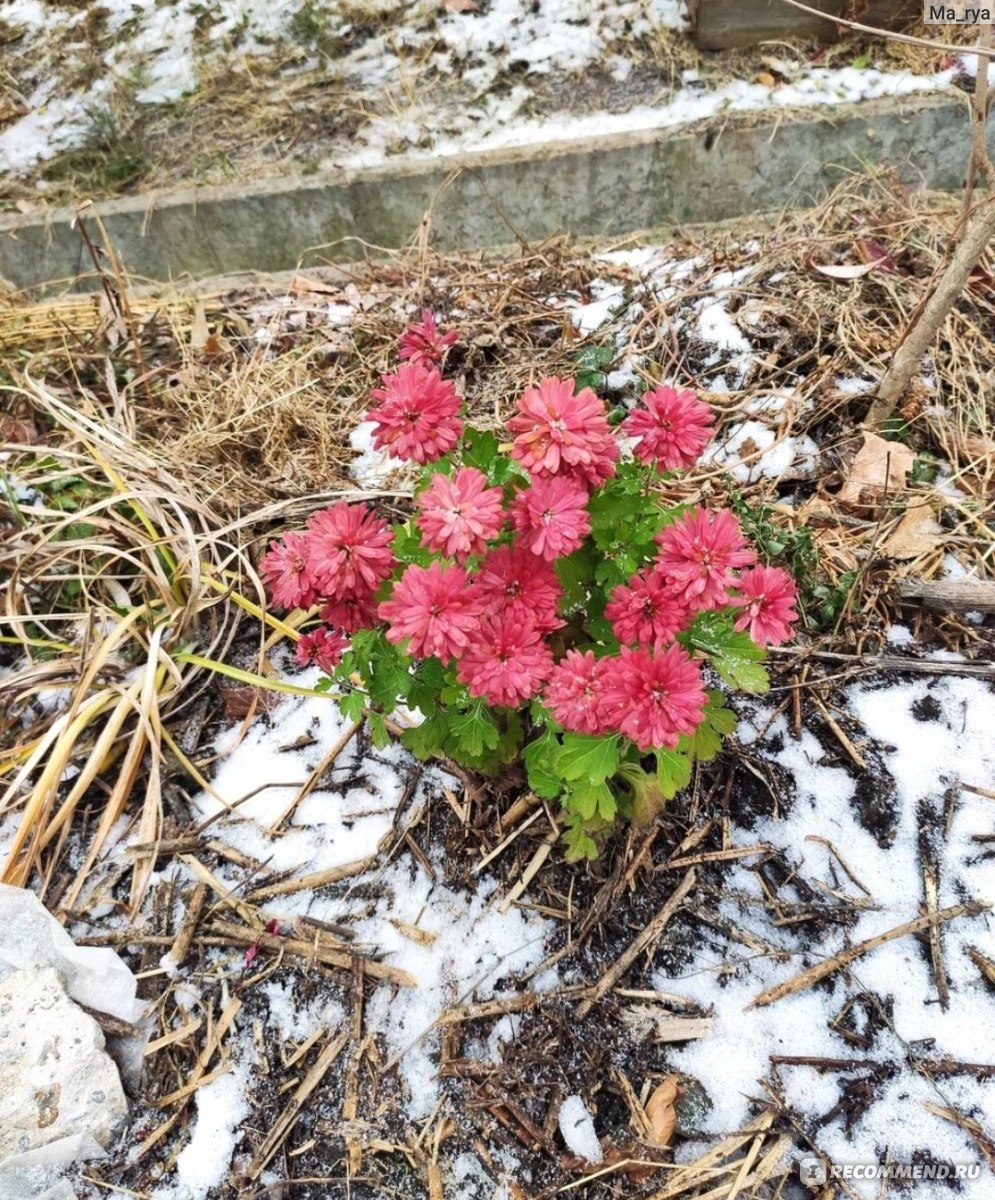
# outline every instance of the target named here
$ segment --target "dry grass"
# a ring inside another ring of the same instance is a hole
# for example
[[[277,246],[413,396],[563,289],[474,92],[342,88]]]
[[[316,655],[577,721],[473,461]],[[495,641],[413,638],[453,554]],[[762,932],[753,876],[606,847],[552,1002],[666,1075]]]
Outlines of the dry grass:
[[[721,272],[741,271],[728,307],[767,356],[738,389],[716,394],[720,438],[774,387],[791,391],[777,436],[816,435],[824,451],[820,476],[799,485],[771,478],[736,487],[716,468],[695,472],[685,493],[725,499],[734,491],[767,508],[778,532],[811,532],[830,588],[856,575],[839,621],[776,660],[780,677],[829,687],[812,651],[842,652],[849,672],[879,648],[896,611],[889,589],[897,574],[934,575],[948,550],[983,576],[992,574],[995,462],[991,451],[992,283],[985,273],[949,317],[934,363],[935,383],[903,407],[903,441],[945,459],[961,495],[925,482],[869,518],[841,512],[835,501],[866,401],[840,389],[839,378],[878,374],[953,237],[960,209],[948,199],[912,195],[884,176],[852,180],[816,212],[787,217],[774,227],[685,232],[671,256],[700,256],[697,270],[664,300],[642,285],[628,267],[608,263],[564,242],[526,249],[516,260],[418,253],[350,270],[308,271],[306,280],[197,298],[125,298],[0,309],[0,341],[29,338],[37,354],[7,392],[9,414],[38,428],[40,442],[7,445],[6,469],[42,499],[29,507],[8,494],[0,562],[7,675],[0,817],[15,828],[3,878],[35,887],[65,914],[98,903],[125,877],[133,927],[106,931],[96,924],[92,941],[132,948],[154,994],[159,1029],[146,1094],[150,1127],[133,1162],[91,1168],[101,1185],[151,1195],[150,1163],[170,1169],[196,1089],[232,1063],[232,1022],[250,1020],[253,985],[305,961],[311,976],[354,1007],[351,1042],[339,1031],[300,1047],[266,1047],[271,1075],[260,1079],[251,1124],[258,1153],[291,1146],[281,1118],[324,1070],[346,1089],[385,1076],[374,1039],[362,1036],[363,974],[348,974],[357,951],[325,930],[296,926],[250,971],[245,947],[263,943],[261,899],[314,884],[248,860],[201,828],[180,827],[168,780],[208,788],[209,763],[198,741],[199,697],[219,708],[212,684],[223,672],[244,683],[250,717],[262,703],[261,686],[281,687],[267,658],[274,642],[296,636],[293,627],[265,614],[253,562],[261,541],[350,486],[348,436],[406,318],[427,303],[463,335],[453,361],[475,421],[500,423],[523,386],[545,372],[571,373],[581,342],[555,298],[592,299],[592,280],[611,279],[644,308],[640,319],[614,319],[589,340],[642,354],[646,379],[676,375],[704,389],[726,368],[695,336],[695,308]],[[659,1156],[615,1161],[596,1172],[565,1172],[548,1156],[562,1194],[608,1195],[613,1187],[650,1200],[787,1195],[791,1148],[810,1144],[773,1097],[752,1126],[647,1182]],[[659,872],[638,875],[646,846],[632,832],[612,846],[602,877],[574,872],[567,886],[552,860],[531,885],[549,913],[578,912],[577,947],[633,887],[663,886]],[[445,1110],[419,1131],[395,1131],[381,1091],[376,1114],[357,1104],[367,1178],[392,1184],[392,1162],[404,1163],[421,1189],[441,1188],[439,1164],[462,1139]],[[512,810],[523,831],[531,817],[470,782],[462,836],[495,848],[507,845]],[[945,535],[916,558],[896,563],[879,553],[908,504],[944,512]],[[205,994],[199,1014],[186,1014],[157,965],[164,949],[197,957]],[[896,267],[840,284],[811,264],[854,263],[868,241],[880,245]],[[175,927],[176,881],[146,889],[153,866],[180,854],[198,881],[179,907],[194,917]],[[914,619],[951,647],[970,651],[982,635],[956,617]],[[514,1131],[514,1110],[500,1095],[475,1112],[485,1141],[499,1120]],[[233,895],[208,866],[224,855],[246,873],[247,886]],[[510,848],[520,878],[540,837],[533,830]],[[125,825],[135,844],[113,864],[103,853]],[[716,802],[715,790],[694,797],[691,825]],[[328,305],[351,304],[349,323],[331,324]],[[780,703],[800,706],[802,690],[792,684]],[[442,803],[431,830],[437,841],[448,814]],[[688,830],[651,831],[681,844]],[[69,850],[83,846],[83,866],[74,870]]]
[[[99,794],[102,812],[83,867],[65,902],[70,908],[116,822],[125,815],[136,824],[142,843],[156,843],[161,831],[162,772],[168,757],[196,781],[203,778],[180,748],[182,717],[204,688],[212,670],[224,672],[242,616],[247,613],[289,638],[297,636],[289,626],[262,611],[263,593],[235,526],[225,527],[200,495],[145,455],[132,438],[129,418],[120,410],[109,414],[79,395],[69,399],[28,378],[25,388],[37,420],[45,420],[57,434],[50,445],[7,445],[10,475],[43,499],[25,512],[8,491],[11,520],[0,554],[5,643],[23,656],[5,682],[8,705],[7,747],[0,752],[0,776],[6,780],[0,815],[17,814],[15,832],[0,871],[2,881],[22,885],[34,880],[44,892],[79,805]],[[132,911],[141,904],[154,855],[135,859],[131,889]],[[236,589],[255,587],[255,600]]]

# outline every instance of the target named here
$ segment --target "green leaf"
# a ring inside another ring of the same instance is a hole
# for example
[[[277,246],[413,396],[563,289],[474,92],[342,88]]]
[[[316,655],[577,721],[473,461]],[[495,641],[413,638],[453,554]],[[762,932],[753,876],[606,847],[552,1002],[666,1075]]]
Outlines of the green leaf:
[[[566,846],[565,859],[566,863],[574,863],[586,860],[595,860],[598,856],[598,849],[594,840],[585,830],[582,825],[567,826],[562,837]]]
[[[422,543],[420,533],[413,520],[394,526],[394,536],[391,548],[399,562],[406,565],[411,564],[422,566],[428,566],[433,560],[433,555]]]
[[[486,750],[495,750],[499,744],[500,732],[493,716],[482,700],[478,700],[466,713],[455,713],[450,718],[450,728],[461,753],[478,759]]]
[[[368,714],[367,721],[372,742],[375,748],[383,750],[390,742],[391,738],[386,723],[386,717],[380,713],[372,711]]]
[[[490,486],[502,486],[516,478],[524,478],[526,473],[515,461],[501,453],[499,440],[493,432],[480,430],[473,428],[466,428],[463,435],[462,450],[462,462],[464,466],[473,467],[483,472]]]
[[[702,722],[690,737],[682,737],[679,748],[688,752],[694,760],[708,762],[715,758],[721,748],[723,735],[732,733],[737,727],[738,719],[735,713],[724,707],[721,692],[709,690],[708,695],[709,699],[705,709]]]
[[[716,668],[726,681],[749,694],[764,694],[769,691],[770,685],[769,675],[764,667],[727,657],[715,662]]]
[[[539,796],[549,799],[559,796],[564,789],[566,783],[556,770],[556,755],[560,747],[559,741],[551,730],[547,730],[525,747],[522,756],[525,764],[530,788]]]
[[[619,735],[600,736],[572,733],[566,733],[555,758],[556,772],[568,781],[585,780],[590,783],[602,783],[616,773],[619,763]]]
[[[677,749],[659,749],[654,752],[657,763],[657,782],[664,799],[671,799],[690,782],[692,767],[691,757]]]
[[[577,814],[586,822],[592,821],[604,811],[614,817],[615,805],[611,790],[606,783],[592,783],[585,781],[577,781],[563,799],[564,808]]]
[[[402,735],[402,744],[419,759],[423,760],[443,754],[449,733],[449,722],[444,714],[434,714],[417,726],[406,729]]]
[[[446,669],[437,658],[431,657],[419,662],[413,673],[408,698],[408,704],[427,714],[433,709],[447,683]]]
[[[604,390],[607,384],[607,370],[613,362],[615,355],[612,348],[598,345],[590,345],[582,348],[575,357],[574,379],[577,390],[588,388],[599,392]]]
[[[745,631],[737,632],[733,630],[733,615],[725,610],[699,614],[685,637],[691,646],[708,654],[717,672],[729,684],[752,694],[765,693],[769,688],[769,678],[765,669],[758,664],[765,658],[765,651],[753,642]]]
[[[361,719],[366,705],[366,698],[361,691],[354,690],[345,694],[338,702],[339,709],[343,717],[348,721],[355,723]]]
[[[583,546],[571,554],[555,561],[555,567],[563,592],[560,604],[561,612],[568,613],[577,608],[586,606],[590,588],[594,580],[595,566],[595,554],[590,546]]]

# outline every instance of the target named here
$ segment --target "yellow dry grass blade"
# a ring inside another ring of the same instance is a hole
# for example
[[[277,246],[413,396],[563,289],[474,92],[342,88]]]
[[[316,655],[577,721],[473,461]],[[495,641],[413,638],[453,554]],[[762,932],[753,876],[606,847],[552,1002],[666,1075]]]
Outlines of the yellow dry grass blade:
[[[180,653],[173,656],[176,662],[194,665],[217,673],[242,683],[291,695],[335,699],[341,698],[337,693],[317,691],[313,689],[290,684],[282,680],[268,677],[193,653]]]

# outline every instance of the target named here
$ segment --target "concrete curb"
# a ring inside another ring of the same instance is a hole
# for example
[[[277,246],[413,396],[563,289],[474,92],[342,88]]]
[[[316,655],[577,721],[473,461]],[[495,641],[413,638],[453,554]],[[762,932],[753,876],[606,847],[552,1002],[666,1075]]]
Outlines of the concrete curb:
[[[656,130],[418,162],[389,164],[372,169],[259,183],[174,190],[100,203],[88,211],[99,216],[129,276],[165,282],[242,271],[272,272],[320,262],[357,260],[382,249],[405,246],[423,230],[440,250],[483,248],[519,240],[535,242],[557,233],[610,238],[665,224],[702,223],[814,204],[849,174],[873,164],[892,164],[908,183],[946,191],[961,187],[969,149],[969,124],[965,103],[951,96],[916,96],[808,111],[729,117],[702,127]],[[91,263],[70,208],[0,218],[0,275],[16,287],[92,288]]]

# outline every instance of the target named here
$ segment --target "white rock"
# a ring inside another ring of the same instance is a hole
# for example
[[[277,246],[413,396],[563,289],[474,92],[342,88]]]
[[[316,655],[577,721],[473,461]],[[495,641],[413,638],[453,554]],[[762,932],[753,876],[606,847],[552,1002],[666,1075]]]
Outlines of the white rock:
[[[74,1134],[89,1134],[102,1147],[109,1145],[127,1116],[127,1102],[116,1066],[104,1050],[104,1036],[95,1020],[69,998],[57,971],[51,967],[32,967],[9,974],[0,984],[0,1159],[26,1152]]]
[[[77,947],[67,932],[48,912],[34,894],[22,888],[0,885],[0,982],[21,969],[46,966],[56,969],[70,998],[91,1009],[139,1026],[144,1006],[137,998],[137,980],[123,961],[111,948]],[[120,1068],[129,1087],[137,1089],[149,1030],[143,1027],[140,1036],[111,1038],[106,1048]]]
[[[136,999],[137,981],[127,966],[114,951],[107,948],[77,947],[63,927],[50,915],[36,896],[25,889],[0,884],[0,981],[12,971],[34,966],[51,966],[58,970],[69,996],[80,1004],[132,1023],[139,1019],[143,1007]]]
[[[64,1169],[77,1162],[105,1157],[103,1150],[89,1135],[75,1134],[22,1154],[14,1155],[0,1162],[0,1196],[5,1200],[77,1200],[77,1194],[71,1183],[63,1177]]]
[[[603,1154],[591,1115],[583,1099],[578,1095],[571,1095],[564,1100],[559,1111],[559,1129],[569,1150],[593,1165],[602,1162]]]

